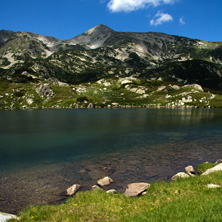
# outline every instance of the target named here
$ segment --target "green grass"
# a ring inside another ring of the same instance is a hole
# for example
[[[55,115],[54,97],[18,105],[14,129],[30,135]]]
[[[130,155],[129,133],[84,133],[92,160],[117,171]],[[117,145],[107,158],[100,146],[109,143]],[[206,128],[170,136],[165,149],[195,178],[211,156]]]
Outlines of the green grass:
[[[192,88],[184,88],[182,87],[178,90],[172,89],[169,84],[173,85],[175,84],[180,86],[182,85],[176,83],[153,80],[141,79],[134,80],[128,84],[132,88],[137,88],[141,87],[146,91],[146,96],[133,92],[126,88],[118,82],[118,78],[110,78],[105,80],[112,84],[108,86],[105,86],[96,82],[89,82],[78,85],[61,86],[50,84],[54,93],[54,97],[41,97],[35,92],[35,88],[42,83],[49,83],[48,80],[42,80],[38,83],[34,82],[26,83],[28,82],[12,82],[2,78],[0,81],[0,108],[8,108],[19,109],[23,107],[32,108],[74,108],[79,97],[86,97],[97,107],[103,107],[113,103],[114,102],[122,106],[131,105],[140,107],[155,106],[159,105],[162,106],[171,106],[177,104],[184,97],[192,96],[193,100],[192,102],[186,103],[184,105],[199,107],[222,107],[222,95],[216,95],[214,99],[210,99],[211,95],[207,92],[192,93]],[[32,97],[33,101],[32,105],[27,104],[27,99]],[[157,90],[159,86],[167,86],[163,91],[157,91]],[[87,107],[89,103],[82,103],[80,107]],[[183,93],[188,93],[188,95],[183,96]],[[167,93],[171,97],[166,98]],[[203,101],[202,101],[203,97],[207,98]],[[79,89],[83,89],[80,93]]]
[[[203,163],[197,166],[197,170],[198,174],[201,174],[205,172],[206,170],[211,168],[217,165],[216,163],[204,162],[206,163]]]
[[[207,184],[212,183],[217,184],[222,186],[222,172],[216,172],[206,176],[199,176],[187,178],[182,178],[172,182],[156,182],[152,183],[145,196],[129,198],[122,194],[106,194],[103,190],[80,192],[74,196],[69,198],[64,204],[58,205],[31,206],[17,215],[22,219],[19,221],[116,221],[133,222],[148,221],[152,222],[161,221],[196,221],[207,221],[211,222],[222,221],[222,203],[221,198],[222,192],[222,188],[208,189]],[[201,169],[209,167],[211,165],[202,164],[197,168]]]

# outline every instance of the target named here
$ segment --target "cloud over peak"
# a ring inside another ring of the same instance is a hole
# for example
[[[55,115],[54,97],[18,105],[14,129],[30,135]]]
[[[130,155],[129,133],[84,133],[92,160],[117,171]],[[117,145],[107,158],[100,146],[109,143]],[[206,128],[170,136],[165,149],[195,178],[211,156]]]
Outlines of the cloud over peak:
[[[154,17],[150,22],[150,24],[155,26],[160,25],[166,22],[173,21],[173,18],[170,14],[164,13],[160,11],[158,11],[156,15]]]
[[[108,8],[112,11],[110,12],[119,12],[123,11],[125,12],[129,12],[144,8],[148,6],[153,6],[155,7],[159,5],[167,4],[171,4],[175,2],[175,0],[110,0],[108,4]]]

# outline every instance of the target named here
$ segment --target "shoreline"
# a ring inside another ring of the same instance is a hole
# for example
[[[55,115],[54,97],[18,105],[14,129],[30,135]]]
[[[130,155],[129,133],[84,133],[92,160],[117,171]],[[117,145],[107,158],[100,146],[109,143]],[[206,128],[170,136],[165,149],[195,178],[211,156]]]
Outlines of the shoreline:
[[[63,109],[72,110],[93,110],[102,109],[106,110],[119,109],[222,109],[222,107],[207,107],[189,106],[177,106],[173,107],[167,106],[135,106],[131,106],[110,107],[93,107],[95,108],[79,107],[78,108],[72,107],[36,107],[18,108],[14,109],[9,107],[7,108],[1,108],[0,106],[0,110],[4,110],[2,111],[9,110],[13,111],[20,110],[65,110]]]
[[[166,165],[164,162],[169,160],[165,160],[161,156],[165,154],[155,149],[159,153],[153,161],[149,163],[148,159],[141,159],[142,156],[147,156],[147,153],[138,154],[138,157],[133,154],[124,157],[117,154],[104,155],[104,157],[96,158],[75,163],[67,163],[45,166],[41,166],[25,170],[21,170],[7,175],[1,175],[0,180],[0,186],[3,188],[0,196],[0,211],[11,213],[17,213],[30,205],[37,204],[43,205],[48,204],[58,204],[67,200],[67,196],[64,196],[65,189],[76,183],[83,185],[80,191],[86,191],[91,190],[91,186],[95,184],[98,179],[108,175],[116,182],[110,185],[110,189],[116,189],[119,193],[123,193],[127,184],[134,182],[144,182],[151,183],[161,181],[168,181],[176,173],[184,169],[185,166],[193,163],[194,167],[206,160],[213,161],[219,156],[222,156],[222,152],[212,152],[216,155],[211,155],[206,153],[205,157],[199,158],[195,157],[191,158],[194,160],[188,160],[193,156],[186,152],[181,157],[178,152],[172,155],[174,156],[174,161]],[[179,164],[176,159],[181,159]],[[184,144],[184,148],[188,146],[188,144]],[[153,164],[158,160],[159,164]],[[190,156],[188,159],[183,156]],[[177,146],[175,143],[175,149]]]
[[[124,195],[129,198],[131,197],[142,196],[146,196],[150,186],[154,187],[153,186],[152,184],[158,184],[160,185],[163,180],[159,181],[154,181],[149,184],[145,183],[141,181],[133,181],[135,182],[127,185],[126,186],[125,191],[124,193],[120,193],[112,189],[111,190],[110,189],[111,184],[116,181],[112,181],[107,184],[101,184],[101,182],[100,181],[106,179],[104,178],[96,182],[98,183],[96,184],[100,186],[95,189],[92,188],[96,185],[92,186],[92,187],[91,191],[96,192],[92,190],[97,190],[104,191],[104,195],[109,195],[108,190],[112,191],[113,190],[112,194],[117,195],[114,193],[117,193],[121,195]],[[177,180],[183,178],[181,179],[187,178],[183,181],[189,181],[189,178],[195,178],[205,174],[209,175],[205,173],[208,171],[210,172],[208,173],[215,172],[210,169],[216,168],[214,166],[218,165],[219,166],[220,165],[216,171],[222,171],[222,159],[215,160],[217,161],[213,163],[207,161],[207,162],[199,164],[194,169],[192,165],[190,165],[184,168],[184,172],[179,172],[175,175],[171,177],[170,181],[168,181],[168,183],[172,183]],[[79,195],[90,194],[86,191],[90,191],[91,190],[81,190],[81,186],[77,185],[78,186],[80,186],[80,190],[78,187],[73,193],[69,194],[67,194],[68,192],[68,188],[67,190],[66,197],[56,202],[58,203],[53,203],[53,202],[40,205],[39,207],[43,207],[46,205],[55,207],[60,205],[63,204],[67,205],[67,201],[71,199],[68,198],[75,196],[77,192]],[[30,206],[29,204],[29,206],[19,211],[12,214],[4,213],[0,212],[0,219],[8,219],[13,218],[11,219],[21,220],[14,214],[18,214],[20,212],[24,212],[24,210],[32,207],[33,211],[35,206]],[[211,183],[210,185],[209,182],[207,186],[209,190],[210,189],[221,188],[222,186],[215,184]],[[134,186],[141,186],[141,185],[145,187],[143,189],[142,186],[140,191]],[[113,180],[111,178],[107,177],[111,180]],[[204,174],[202,173],[205,172]],[[22,213],[21,216],[22,218]]]
[[[16,164],[26,168],[9,174],[3,174],[1,170],[0,179],[0,185],[1,189],[0,198],[0,207],[1,211],[10,212],[2,209],[10,209],[11,213],[16,212],[19,207],[23,209],[30,204],[43,204],[50,203],[61,200],[60,194],[73,184],[77,183],[86,186],[82,189],[90,188],[99,178],[109,175],[115,182],[111,188],[116,188],[119,192],[123,192],[125,186],[131,182],[142,181],[149,183],[153,181],[163,180],[170,177],[190,164],[196,165],[207,160],[211,161],[217,159],[222,156],[221,143],[222,145],[220,121],[221,123],[221,111],[201,110],[197,111],[191,109],[185,110],[181,111],[166,111],[164,118],[156,119],[154,113],[159,115],[159,111],[113,111],[115,119],[110,118],[108,122],[114,124],[111,133],[102,134],[109,125],[104,126],[102,121],[107,115],[99,115],[106,112],[91,112],[99,114],[98,120],[94,114],[88,120],[87,117],[90,111],[85,111],[84,121],[94,120],[89,126],[101,127],[101,134],[97,134],[94,128],[88,132],[95,132],[90,134],[89,142],[82,144],[82,141],[86,141],[86,135],[82,134],[81,144],[75,144],[76,138],[75,130],[67,136],[74,139],[70,143],[70,147],[65,143],[55,149],[54,145],[49,149],[41,149],[40,144],[33,146],[34,157],[30,156],[29,147],[31,148],[35,138],[30,134],[30,146],[25,147],[21,146],[21,154],[13,151],[16,147],[11,145],[12,149],[6,148],[11,140],[8,139],[4,146],[2,142],[2,153],[6,155],[1,162],[2,167],[6,167],[10,164],[17,168]],[[10,125],[6,122],[5,126],[11,126],[2,128],[2,132],[7,129],[10,132],[18,133],[19,138],[22,138],[22,132],[27,145],[29,141],[27,136],[30,126],[23,133],[18,126],[17,131],[11,131],[15,124]],[[4,115],[14,118],[9,118],[9,123],[15,123],[13,119],[20,119],[19,125],[24,124],[24,117],[29,113],[18,113]],[[78,115],[67,115],[67,118],[61,120],[62,123],[67,122],[69,126],[74,125],[78,131],[80,129],[85,132],[90,127],[82,128],[75,125],[76,120],[70,121],[73,117],[78,117]],[[46,116],[44,123],[57,121],[61,114],[58,110],[57,114],[50,119],[48,115],[40,115],[40,117]],[[120,119],[126,124],[130,118],[134,121],[130,126],[132,130],[129,130],[129,124],[123,125],[123,130],[117,131]],[[174,124],[172,121],[177,113],[183,113],[182,118],[177,120]],[[166,124],[161,125],[157,125],[158,121],[161,122],[167,118]],[[51,138],[60,138],[61,130]],[[178,132],[178,120],[181,120],[183,124],[179,125],[182,130]],[[66,158],[65,154],[73,154],[73,159]],[[36,124],[32,124],[34,130],[34,136],[36,133]],[[101,143],[101,137],[110,139]],[[30,115],[32,121],[37,115]],[[136,113],[148,114],[149,115],[134,115]],[[40,165],[35,168],[29,168],[36,164]],[[69,132],[73,128],[68,128],[65,135]],[[69,113],[73,114],[73,111],[61,112],[64,113]],[[172,128],[168,127],[171,124],[176,126]],[[82,117],[82,110],[78,112]],[[84,151],[84,147],[91,148]],[[67,149],[64,153],[59,151],[63,150]],[[194,113],[197,118],[192,118]],[[78,156],[83,158],[78,161]],[[44,131],[44,139],[47,133]],[[115,114],[120,112],[120,116]],[[144,129],[144,125],[149,127]],[[40,141],[38,136],[36,141]],[[50,110],[47,114],[51,114]],[[172,115],[172,119],[168,118]],[[64,138],[62,136],[59,141]],[[187,126],[190,126],[184,131]],[[131,115],[124,115],[127,113]]]

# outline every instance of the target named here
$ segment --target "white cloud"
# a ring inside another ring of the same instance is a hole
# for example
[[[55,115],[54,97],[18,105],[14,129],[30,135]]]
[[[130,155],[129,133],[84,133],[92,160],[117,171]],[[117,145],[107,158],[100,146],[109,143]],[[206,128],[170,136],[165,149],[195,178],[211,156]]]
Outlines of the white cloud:
[[[179,20],[179,21],[181,25],[185,25],[185,23],[183,19],[183,18],[182,16]]]
[[[108,7],[112,12],[120,12],[122,11],[129,12],[144,8],[151,5],[155,7],[159,5],[166,4],[172,4],[177,0],[109,0]]]
[[[166,22],[173,21],[173,17],[169,14],[161,12],[162,11],[158,11],[156,15],[153,17],[155,18],[150,21],[151,26],[152,25],[156,25],[154,26],[160,25]]]

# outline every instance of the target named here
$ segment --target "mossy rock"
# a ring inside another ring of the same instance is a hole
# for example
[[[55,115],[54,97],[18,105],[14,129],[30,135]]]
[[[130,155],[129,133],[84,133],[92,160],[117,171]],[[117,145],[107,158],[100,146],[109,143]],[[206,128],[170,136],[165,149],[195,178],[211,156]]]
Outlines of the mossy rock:
[[[203,163],[197,166],[197,170],[198,174],[202,174],[203,173],[208,169],[212,168],[218,164],[214,163],[206,162],[204,163]]]

